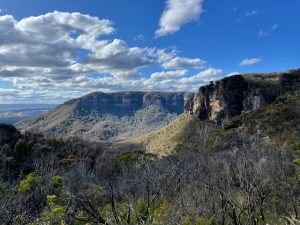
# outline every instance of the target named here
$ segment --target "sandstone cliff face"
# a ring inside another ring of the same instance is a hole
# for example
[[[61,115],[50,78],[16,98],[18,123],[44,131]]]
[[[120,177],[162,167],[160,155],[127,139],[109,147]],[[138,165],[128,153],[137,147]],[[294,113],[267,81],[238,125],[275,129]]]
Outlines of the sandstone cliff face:
[[[160,106],[170,112],[173,113],[179,114],[183,112],[183,108],[184,100],[185,93],[172,93],[150,92],[149,93],[143,92],[127,92],[111,93],[95,92],[88,95],[82,97],[78,99],[74,99],[64,104],[75,106],[75,113],[80,116],[89,114],[93,112],[104,115],[105,114],[112,114],[118,116],[131,116],[137,111],[144,107],[153,105]]]
[[[185,106],[185,112],[187,112],[194,115],[201,120],[205,120],[207,119],[221,124],[226,119],[264,107],[276,100],[277,97],[284,95],[290,95],[300,90],[300,71],[299,74],[291,73],[255,74],[237,75],[225,78],[219,81],[210,83],[209,85],[201,87],[195,96],[193,100],[186,101]]]
[[[28,130],[33,130],[48,136],[78,136],[93,140],[109,140],[119,138],[126,138],[142,134],[149,131],[159,128],[167,124],[184,111],[183,107],[186,93],[136,92],[105,93],[99,92],[95,92],[79,98],[71,100],[63,104],[43,115],[37,118],[25,121],[17,124],[18,128],[23,131]]]

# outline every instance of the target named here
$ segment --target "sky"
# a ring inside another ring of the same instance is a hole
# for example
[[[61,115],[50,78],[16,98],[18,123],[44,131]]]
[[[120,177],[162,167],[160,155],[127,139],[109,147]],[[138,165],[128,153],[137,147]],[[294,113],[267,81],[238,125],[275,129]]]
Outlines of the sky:
[[[62,103],[67,100],[95,91],[111,92],[128,91],[195,91],[201,86],[229,75],[242,73],[283,71],[300,68],[300,0],[154,0],[0,0],[0,103]]]

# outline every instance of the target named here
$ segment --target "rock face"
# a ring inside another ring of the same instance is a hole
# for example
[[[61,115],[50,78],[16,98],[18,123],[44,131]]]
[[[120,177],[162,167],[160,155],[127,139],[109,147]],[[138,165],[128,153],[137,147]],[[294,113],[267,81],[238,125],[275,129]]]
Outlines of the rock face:
[[[12,125],[0,124],[0,146],[5,144],[9,144],[15,142],[20,136],[20,134],[18,130],[13,126]]]
[[[256,74],[234,75],[236,76],[227,77],[219,81],[213,82],[206,86],[201,87],[193,99],[187,100],[185,103],[185,112],[192,114],[201,120],[210,120],[220,124],[226,119],[264,107],[276,100],[279,96],[286,95],[290,95],[300,90],[300,71],[291,71],[284,73]]]
[[[79,98],[71,100],[40,117],[17,124],[17,127],[22,130],[32,130],[50,136],[78,136],[93,140],[106,140],[118,138],[124,138],[142,134],[165,125],[184,111],[183,107],[185,99],[186,93],[168,93],[154,92],[150,93],[140,92],[131,92],[109,93],[95,92]]]

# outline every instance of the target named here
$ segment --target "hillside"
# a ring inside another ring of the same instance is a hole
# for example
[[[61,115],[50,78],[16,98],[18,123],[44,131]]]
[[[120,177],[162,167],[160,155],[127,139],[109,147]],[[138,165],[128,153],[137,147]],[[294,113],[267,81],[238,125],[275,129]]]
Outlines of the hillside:
[[[215,129],[214,124],[197,120],[194,116],[191,116],[186,114],[182,114],[166,126],[159,129],[135,138],[130,142],[144,146],[144,149],[146,153],[152,154],[160,156],[166,156],[184,150],[194,150],[199,151],[204,150],[206,146],[210,136]]]
[[[239,129],[239,132],[244,132],[250,134],[257,134],[260,136],[270,137],[273,142],[280,146],[290,147],[296,151],[300,149],[300,92],[296,92],[293,96],[280,97],[276,99],[273,103],[263,108],[235,117],[228,121],[224,125],[224,129],[227,131]]]
[[[272,103],[263,108],[259,109],[231,118],[224,122],[223,127],[217,126],[217,124],[207,120],[201,121],[194,116],[187,113],[180,116],[164,127],[133,139],[131,143],[144,146],[144,150],[148,153],[160,156],[166,156],[183,151],[191,151],[200,152],[221,149],[241,148],[241,143],[249,145],[261,140],[265,145],[274,145],[280,148],[284,146],[295,151],[300,150],[300,93],[295,93],[295,96],[284,97],[280,97]]]
[[[297,77],[288,80],[288,88],[274,88],[269,82],[281,85],[283,77],[279,74],[274,77],[263,77],[259,75],[250,75],[229,77],[203,88],[209,90],[204,107],[198,112],[210,112],[211,102],[219,101],[225,103],[222,124],[211,117],[201,118],[189,110],[170,121],[167,125],[140,135],[122,139],[111,139],[104,142],[93,142],[78,138],[65,137],[55,138],[29,132],[21,133],[11,125],[0,125],[0,224],[76,224],[80,225],[93,224],[127,224],[172,225],[176,224],[189,225],[235,224],[239,225],[254,224],[258,225],[269,224],[295,224],[299,223],[300,181],[300,102]],[[59,122],[69,121],[70,124],[85,121],[93,122],[95,118],[87,120],[91,114],[108,117],[112,112],[114,117],[127,122],[126,118],[145,118],[153,120],[155,115],[179,114],[177,102],[183,103],[183,95],[134,92],[113,94],[95,93],[67,102],[40,118],[41,125],[47,127],[47,120],[59,126]],[[253,91],[258,99],[271,99],[248,111],[244,108],[247,97]],[[240,82],[247,82],[244,90],[238,89]],[[236,115],[230,114],[232,109],[237,109]],[[129,132],[131,126],[123,128]],[[184,105],[194,103],[189,100]],[[35,125],[40,122],[36,118]],[[194,99],[199,98],[199,92]],[[235,85],[237,89],[231,89]]]
[[[29,130],[41,133],[48,136],[78,136],[95,141],[129,137],[147,132],[161,127],[167,124],[177,116],[183,112],[185,93],[165,93],[155,92],[151,93],[137,92],[105,93],[99,92],[95,92],[79,98],[71,100],[61,105],[41,116],[24,122],[18,123],[17,126],[21,131]]]
[[[175,220],[177,224],[189,225],[236,224],[242,225],[251,224],[290,224],[297,224],[299,220],[300,178],[299,167],[300,163],[299,154],[299,130],[300,110],[299,94],[294,96],[281,97],[266,107],[230,119],[221,127],[210,121],[201,121],[193,115],[183,114],[164,127],[134,139],[129,146],[124,142],[91,143],[77,138],[49,138],[30,133],[21,134],[12,126],[0,125],[0,170],[0,223],[5,224],[76,224],[80,225],[93,224],[126,224],[173,225]],[[199,208],[203,210],[199,215]]]
[[[300,143],[299,139],[300,135],[300,103],[299,99],[300,87],[300,78],[299,71],[294,70],[284,73],[256,74],[250,74],[231,76],[206,86],[201,87],[193,99],[190,99],[185,102],[185,114],[179,117],[166,126],[162,128],[140,136],[132,141],[133,143],[144,146],[146,152],[160,156],[164,156],[172,154],[182,150],[191,150],[199,152],[220,148],[223,149],[240,147],[240,143],[246,143],[249,145],[261,137],[266,144],[274,144],[281,147],[282,144],[295,150],[300,149]]]

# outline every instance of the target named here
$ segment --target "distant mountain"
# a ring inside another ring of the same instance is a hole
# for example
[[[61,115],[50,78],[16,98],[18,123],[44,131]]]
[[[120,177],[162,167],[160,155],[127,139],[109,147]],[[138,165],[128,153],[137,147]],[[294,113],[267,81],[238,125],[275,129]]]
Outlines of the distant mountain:
[[[95,92],[79,98],[71,100],[59,106],[45,114],[39,117],[16,124],[21,131],[30,130],[50,136],[78,136],[92,140],[106,140],[129,137],[142,134],[161,127],[167,124],[184,111],[184,107],[185,96],[189,96],[192,94],[182,93],[170,93],[154,92],[150,93],[142,92],[131,92],[109,93]]]

